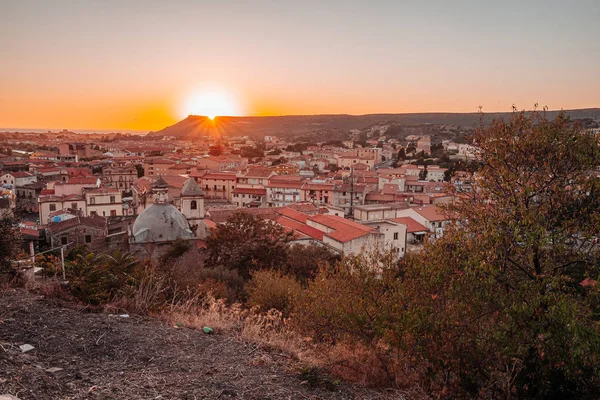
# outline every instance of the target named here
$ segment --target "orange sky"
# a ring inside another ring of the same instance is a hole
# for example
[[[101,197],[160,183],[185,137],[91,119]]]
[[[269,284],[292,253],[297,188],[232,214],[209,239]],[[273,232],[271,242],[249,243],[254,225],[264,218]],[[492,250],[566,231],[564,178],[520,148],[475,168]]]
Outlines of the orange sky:
[[[600,37],[600,1],[582,0],[576,6],[552,0],[537,4],[509,0],[492,5],[471,1],[448,2],[431,0],[408,5],[403,2],[381,2],[376,8],[371,1],[336,1],[274,2],[259,0],[250,4],[228,0],[216,2],[179,0],[174,2],[132,0],[125,2],[25,0],[0,3],[0,128],[132,130],[158,130],[183,118],[190,108],[185,99],[213,88],[229,93],[239,104],[239,114],[262,115],[343,113],[352,114],[419,112],[475,112],[481,104],[485,111],[509,111],[514,103],[521,108],[530,108],[536,103],[555,109],[600,107],[600,84],[597,69],[600,64],[600,43],[589,39]],[[203,115],[203,108],[192,112]]]

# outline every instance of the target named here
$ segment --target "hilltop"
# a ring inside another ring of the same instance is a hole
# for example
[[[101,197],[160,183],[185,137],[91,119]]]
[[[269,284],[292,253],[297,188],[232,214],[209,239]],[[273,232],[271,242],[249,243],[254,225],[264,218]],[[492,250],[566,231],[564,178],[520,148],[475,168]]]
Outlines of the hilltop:
[[[192,138],[200,136],[219,134],[225,136],[237,136],[244,135],[262,138],[266,135],[273,135],[295,139],[306,137],[327,135],[329,140],[346,138],[351,131],[362,131],[377,126],[388,125],[421,127],[429,125],[454,126],[470,129],[479,123],[481,115],[477,113],[408,113],[404,114],[335,115],[275,116],[251,117],[217,117],[215,121],[211,121],[207,117],[192,115],[173,125],[156,132],[150,132],[149,136],[172,136],[180,138]],[[581,119],[600,120],[600,108],[590,108],[588,109],[564,110],[572,119]],[[483,116],[485,122],[495,119],[508,117],[512,113],[490,113]],[[553,119],[559,111],[548,111],[548,117]]]
[[[9,393],[23,399],[154,399],[236,398],[241,399],[388,399],[382,392],[339,385],[332,388],[307,385],[299,373],[289,367],[290,356],[263,349],[259,346],[217,334],[209,336],[198,330],[172,326],[156,319],[134,316],[126,317],[104,313],[90,313],[86,307],[75,309],[58,306],[43,296],[37,296],[23,289],[0,291],[0,395]],[[29,343],[34,349],[24,353],[18,347]]]

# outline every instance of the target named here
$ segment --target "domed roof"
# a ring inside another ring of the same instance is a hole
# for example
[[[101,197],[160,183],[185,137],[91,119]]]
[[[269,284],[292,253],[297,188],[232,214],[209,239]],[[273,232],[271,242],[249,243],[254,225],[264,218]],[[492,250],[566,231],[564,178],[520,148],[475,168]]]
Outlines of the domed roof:
[[[193,178],[190,178],[185,181],[181,192],[181,196],[202,196],[203,194],[202,190]]]
[[[191,230],[189,224],[184,215],[171,204],[154,204],[142,211],[136,219],[133,226],[133,243],[163,242],[174,241],[178,239],[191,239],[195,238],[195,234]]]

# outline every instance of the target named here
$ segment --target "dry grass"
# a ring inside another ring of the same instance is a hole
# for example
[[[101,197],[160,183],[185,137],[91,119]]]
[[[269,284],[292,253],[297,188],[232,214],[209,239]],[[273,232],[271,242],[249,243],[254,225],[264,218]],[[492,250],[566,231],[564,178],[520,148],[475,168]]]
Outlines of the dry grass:
[[[273,309],[265,313],[259,313],[256,308],[248,309],[238,303],[228,306],[223,299],[217,299],[210,295],[200,299],[191,299],[182,304],[174,305],[160,313],[159,317],[171,324],[200,329],[207,325],[217,332],[225,333],[239,339],[251,342],[269,349],[273,349],[287,353],[300,360],[308,350],[307,343],[303,340],[289,327],[288,322],[279,311]]]
[[[266,313],[260,313],[257,308],[249,309],[239,304],[227,305],[224,300],[215,298],[209,295],[200,301],[196,299],[179,305],[175,305],[158,316],[171,325],[200,329],[207,325],[216,331],[253,344],[260,348],[273,350],[285,354],[295,361],[296,369],[302,371],[325,371],[343,380],[370,387],[389,387],[390,383],[403,390],[397,392],[406,398],[417,399],[429,398],[422,389],[415,386],[416,378],[406,373],[406,366],[389,358],[383,359],[381,354],[363,346],[339,342],[333,346],[313,343],[310,338],[303,337],[290,326],[289,319],[283,318],[281,312],[273,309]],[[273,363],[273,358],[261,352],[254,361],[258,365]]]

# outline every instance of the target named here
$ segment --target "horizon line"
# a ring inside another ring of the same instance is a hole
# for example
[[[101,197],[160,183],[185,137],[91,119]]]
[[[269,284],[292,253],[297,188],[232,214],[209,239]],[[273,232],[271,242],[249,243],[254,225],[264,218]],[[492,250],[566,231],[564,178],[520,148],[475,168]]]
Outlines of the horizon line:
[[[330,116],[363,117],[370,116],[405,115],[434,114],[501,114],[506,114],[514,112],[513,110],[505,111],[496,111],[473,111],[467,112],[433,111],[411,112],[389,112],[358,114],[336,113],[310,114],[282,114],[260,115],[224,115],[216,116],[213,118],[260,118],[307,117]],[[88,128],[30,128],[0,127],[0,133],[61,133],[61,131],[67,131],[73,133],[99,134],[120,133],[129,133],[136,134],[157,132],[154,130],[140,130],[117,128],[100,129]],[[544,110],[544,107],[535,110],[550,112],[558,112],[562,111],[567,112],[573,111],[596,110],[600,110],[600,106],[591,107],[564,109],[565,108]],[[207,115],[189,114],[188,116],[173,123],[173,125],[190,117],[201,117],[210,119]],[[522,109],[516,108],[516,112],[525,111],[532,111],[535,109]],[[166,128],[164,127],[157,130]]]

